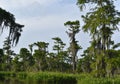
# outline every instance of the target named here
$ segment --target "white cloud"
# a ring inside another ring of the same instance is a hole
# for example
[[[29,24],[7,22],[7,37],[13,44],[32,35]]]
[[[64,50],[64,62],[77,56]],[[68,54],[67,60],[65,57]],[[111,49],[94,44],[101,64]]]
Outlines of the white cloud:
[[[59,1],[60,0],[0,0],[0,6],[4,8],[19,8],[24,7],[31,4],[32,5],[34,3],[40,3],[40,5],[45,6],[53,4]]]
[[[79,12],[78,12],[79,10],[75,10],[75,8],[77,9],[77,7],[73,5],[67,5],[63,7],[58,6],[57,5],[55,9],[50,8],[50,10],[48,7],[48,11],[46,8],[45,11],[44,10],[42,15],[41,13],[43,12],[40,11],[41,12],[37,11],[33,13],[33,15],[34,15],[32,18],[29,14],[31,13],[28,13],[28,17],[26,18],[19,19],[19,21],[20,23],[25,25],[25,31],[30,29],[41,31],[39,30],[44,30],[49,29],[47,30],[52,29],[58,29],[59,32],[60,28],[63,28],[64,26],[64,22],[68,21],[69,20],[74,20],[79,19],[80,15],[79,17]],[[72,12],[68,10],[69,9],[73,10]],[[21,17],[25,15],[24,13]],[[36,14],[37,12],[38,14],[37,16]],[[34,14],[35,13],[35,15]]]
[[[60,36],[63,40],[64,41],[68,42],[68,39],[65,38],[68,37],[65,32],[66,30],[66,28],[64,26],[64,22],[68,21],[69,20],[74,20],[79,19],[80,16],[78,10],[79,12],[79,10],[76,5],[72,3],[68,4],[67,4],[63,2],[65,0],[18,0],[0,0],[0,6],[1,6],[7,10],[11,12],[15,15],[16,18],[18,23],[26,25],[25,26],[23,30],[22,37],[21,35],[20,41],[17,47],[19,48],[28,46],[30,43],[43,40],[48,42],[51,41],[51,38],[56,36]],[[19,49],[14,49],[17,50]]]

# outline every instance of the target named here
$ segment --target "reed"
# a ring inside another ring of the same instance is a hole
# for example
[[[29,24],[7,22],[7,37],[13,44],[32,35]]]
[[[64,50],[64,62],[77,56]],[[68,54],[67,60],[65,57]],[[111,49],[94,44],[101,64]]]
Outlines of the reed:
[[[0,72],[0,77],[5,78],[13,78],[25,81],[25,84],[77,84],[77,80],[75,76],[72,74],[59,73],[51,72],[34,72],[36,73],[31,72],[27,73],[29,72]]]

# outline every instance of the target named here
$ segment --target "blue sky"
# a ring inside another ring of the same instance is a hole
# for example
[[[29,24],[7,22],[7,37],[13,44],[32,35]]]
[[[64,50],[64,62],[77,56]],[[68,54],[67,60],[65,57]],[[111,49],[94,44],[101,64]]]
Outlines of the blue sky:
[[[50,48],[49,46],[50,50],[53,45],[53,42],[51,38],[56,37],[60,37],[65,43],[69,44],[69,39],[66,33],[65,32],[67,29],[64,25],[65,22],[71,20],[69,21],[80,20],[81,25],[83,25],[82,18],[81,20],[80,16],[85,13],[80,11],[77,5],[76,4],[77,0],[0,0],[0,8],[1,6],[4,10],[5,9],[15,15],[16,19],[16,21],[20,23],[25,25],[22,35],[18,44],[15,48],[12,48],[17,52],[18,52],[20,48],[24,47],[28,48],[28,45],[35,42],[39,41],[43,41],[51,43],[50,44]],[[86,49],[89,44],[89,35],[85,34],[81,31],[77,36],[77,41],[78,39],[79,43],[83,48],[84,49]],[[0,38],[0,42],[2,46],[3,41],[1,40],[4,40],[4,36],[7,34],[5,32]],[[116,38],[116,35],[113,35],[114,39],[118,41]],[[120,35],[117,35],[117,37],[120,37]],[[119,5],[118,3],[115,4]]]

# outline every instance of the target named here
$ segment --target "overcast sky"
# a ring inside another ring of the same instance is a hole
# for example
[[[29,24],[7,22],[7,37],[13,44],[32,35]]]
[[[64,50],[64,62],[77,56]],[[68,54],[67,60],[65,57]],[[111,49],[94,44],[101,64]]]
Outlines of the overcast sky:
[[[35,42],[39,41],[43,41],[51,43],[50,44],[50,50],[53,45],[53,42],[51,38],[56,37],[60,37],[65,43],[69,44],[69,39],[66,33],[65,32],[67,29],[64,25],[65,22],[71,20],[69,21],[80,20],[81,25],[83,25],[82,18],[81,20],[80,16],[85,13],[81,12],[76,4],[77,0],[0,0],[0,7],[1,7],[6,10],[10,12],[15,15],[16,21],[21,24],[25,25],[24,29],[23,27],[23,32],[19,42],[16,48],[13,49],[17,52],[18,52],[20,48],[24,47],[28,48],[28,45]],[[84,49],[86,49],[89,44],[89,39],[88,35],[83,33],[84,32],[80,32],[77,36],[77,41],[78,39],[79,43],[83,48]],[[2,45],[4,38],[3,38],[5,34],[4,34],[0,37],[0,41],[1,45]],[[120,36],[120,34],[112,37],[114,37],[115,40],[117,36],[118,37],[117,40]],[[119,5],[120,1],[119,4],[117,1],[116,5]],[[117,41],[119,41],[118,39]]]

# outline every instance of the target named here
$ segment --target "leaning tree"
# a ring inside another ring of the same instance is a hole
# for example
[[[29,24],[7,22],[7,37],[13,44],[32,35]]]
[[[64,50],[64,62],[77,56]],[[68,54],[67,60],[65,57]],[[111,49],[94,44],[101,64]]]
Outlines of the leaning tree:
[[[8,37],[11,41],[12,39],[12,45],[16,45],[18,43],[19,39],[20,35],[21,37],[22,28],[25,26],[18,23],[16,23],[14,15],[7,11],[1,8],[0,9],[0,27],[1,33],[2,33],[4,29],[9,29],[9,33]]]

